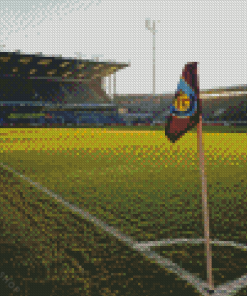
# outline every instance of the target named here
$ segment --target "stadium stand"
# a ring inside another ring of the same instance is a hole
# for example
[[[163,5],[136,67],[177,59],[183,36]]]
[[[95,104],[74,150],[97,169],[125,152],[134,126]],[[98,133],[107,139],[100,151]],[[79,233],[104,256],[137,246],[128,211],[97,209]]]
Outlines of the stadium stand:
[[[119,70],[128,66],[128,64],[124,64],[104,62],[98,62],[90,60],[80,60],[76,59],[27,54],[22,54],[19,52],[0,52],[0,125],[3,126],[23,124],[37,125],[50,124],[78,124],[82,123],[109,124],[125,123],[118,113],[117,106],[112,103],[110,98],[102,88],[102,78],[110,75]]]

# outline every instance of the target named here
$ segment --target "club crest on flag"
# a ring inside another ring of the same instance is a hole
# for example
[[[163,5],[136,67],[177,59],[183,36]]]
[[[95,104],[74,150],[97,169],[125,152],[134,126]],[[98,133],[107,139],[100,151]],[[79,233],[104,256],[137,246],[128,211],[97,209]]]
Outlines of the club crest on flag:
[[[199,121],[199,91],[197,73],[197,63],[189,63],[186,64],[179,82],[177,86],[177,91],[176,91],[174,100],[170,108],[170,117],[169,117],[165,132],[170,141],[174,143],[184,134],[189,130],[193,128]]]

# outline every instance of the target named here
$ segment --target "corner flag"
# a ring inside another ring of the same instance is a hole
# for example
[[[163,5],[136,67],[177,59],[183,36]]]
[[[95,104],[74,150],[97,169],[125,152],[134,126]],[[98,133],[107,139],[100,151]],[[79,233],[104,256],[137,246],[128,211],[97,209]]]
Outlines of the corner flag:
[[[208,292],[211,294],[214,290],[212,271],[212,255],[209,232],[209,213],[207,203],[207,182],[204,164],[204,157],[202,133],[202,119],[201,102],[199,98],[199,84],[197,72],[197,62],[187,63],[184,68],[177,89],[173,103],[170,107],[170,116],[168,120],[168,124],[166,127],[165,132],[169,140],[174,143],[183,135],[197,125],[197,149],[199,153],[202,188],[202,204],[204,220],[204,239],[207,258],[207,277],[209,288]]]
[[[188,131],[195,127],[195,126],[199,121],[200,108],[199,95],[199,90],[197,76],[197,63],[195,62],[193,63],[187,63],[184,68],[180,80],[178,84],[177,89],[173,103],[170,107],[170,118],[168,119],[168,123],[165,129],[165,132],[169,140],[174,143],[183,135]]]

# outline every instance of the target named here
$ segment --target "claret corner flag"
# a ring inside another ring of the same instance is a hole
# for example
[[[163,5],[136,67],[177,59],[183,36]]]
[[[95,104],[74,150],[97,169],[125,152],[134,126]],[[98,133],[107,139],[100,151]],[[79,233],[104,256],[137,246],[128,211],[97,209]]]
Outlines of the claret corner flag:
[[[165,129],[165,133],[169,140],[174,143],[183,135],[188,131],[194,128],[199,121],[200,110],[199,89],[199,85],[197,73],[197,62],[193,62],[191,63],[187,63],[182,71],[182,75],[178,84],[177,89],[173,103],[170,107],[170,116],[167,125]]]
[[[183,135],[197,125],[197,145],[199,154],[202,189],[202,202],[204,221],[204,239],[207,257],[207,279],[209,288],[208,293],[214,292],[214,287],[212,271],[212,252],[209,229],[209,211],[207,203],[207,183],[204,160],[203,140],[202,133],[202,115],[201,104],[199,96],[199,84],[197,72],[197,62],[194,62],[186,64],[182,72],[182,75],[178,84],[173,103],[170,107],[170,116],[166,127],[165,132],[169,140],[174,143]]]

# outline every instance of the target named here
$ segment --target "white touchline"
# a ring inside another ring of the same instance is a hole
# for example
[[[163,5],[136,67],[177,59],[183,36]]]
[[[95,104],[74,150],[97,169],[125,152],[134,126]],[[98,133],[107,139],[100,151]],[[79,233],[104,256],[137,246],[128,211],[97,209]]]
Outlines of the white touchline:
[[[1,166],[12,172],[24,180],[28,182],[41,191],[46,193],[61,203],[66,207],[79,214],[84,218],[96,225],[108,233],[112,235],[121,241],[126,243],[130,248],[142,254],[146,257],[154,261],[160,266],[178,275],[181,279],[185,280],[195,287],[203,296],[208,296],[207,292],[208,286],[207,282],[201,279],[180,267],[175,263],[168,259],[160,256],[155,252],[151,250],[151,247],[168,244],[166,245],[177,243],[200,243],[204,242],[204,239],[177,239],[157,241],[139,242],[124,234],[118,230],[99,219],[89,213],[66,201],[60,196],[52,192],[45,187],[18,172],[4,163],[0,163]],[[247,285],[247,273],[240,278],[226,284],[215,287],[213,296],[233,296],[241,289]],[[246,246],[233,242],[211,241],[212,244],[225,245],[229,245],[240,248],[245,249],[247,248]]]

